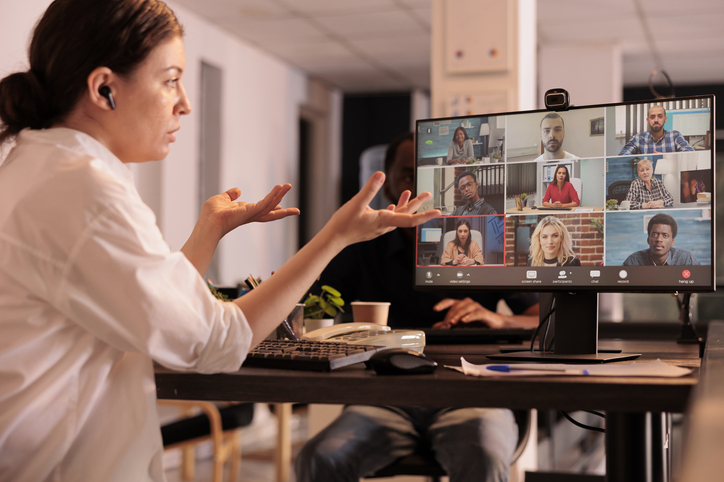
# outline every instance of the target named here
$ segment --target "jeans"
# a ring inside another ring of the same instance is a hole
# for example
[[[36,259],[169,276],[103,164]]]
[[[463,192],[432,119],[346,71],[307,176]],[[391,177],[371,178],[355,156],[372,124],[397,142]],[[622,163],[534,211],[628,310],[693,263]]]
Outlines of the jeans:
[[[511,410],[481,408],[447,409],[403,408],[362,406],[348,406],[335,421],[305,444],[295,462],[296,482],[358,482],[359,478],[370,474],[415,451],[422,450],[432,454],[449,475],[451,482],[505,482],[509,480],[509,467],[517,442],[518,430]]]

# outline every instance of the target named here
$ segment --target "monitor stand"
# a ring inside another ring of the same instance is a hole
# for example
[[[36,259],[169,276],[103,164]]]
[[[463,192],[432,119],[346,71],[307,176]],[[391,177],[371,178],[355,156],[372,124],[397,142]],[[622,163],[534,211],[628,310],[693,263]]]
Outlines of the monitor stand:
[[[601,363],[639,358],[640,354],[628,353],[602,353],[598,351],[598,292],[581,292],[575,293],[557,292],[552,294],[548,293],[540,293],[541,307],[550,306],[555,302],[555,310],[551,317],[550,323],[554,337],[554,352],[530,351],[490,355],[486,357],[495,360],[518,361],[529,361],[559,363]],[[540,311],[542,317],[550,310],[544,308]]]

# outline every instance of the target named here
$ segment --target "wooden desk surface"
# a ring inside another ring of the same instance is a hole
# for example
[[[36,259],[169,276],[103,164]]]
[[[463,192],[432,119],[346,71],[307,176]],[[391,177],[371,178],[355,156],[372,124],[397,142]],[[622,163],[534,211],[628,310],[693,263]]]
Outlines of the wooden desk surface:
[[[341,404],[349,403],[383,405],[442,407],[457,407],[468,406],[575,410],[582,409],[624,412],[683,412],[693,388],[697,384],[700,362],[697,345],[679,345],[672,341],[614,341],[602,340],[599,348],[619,348],[627,352],[643,353],[637,361],[652,361],[659,358],[668,363],[694,369],[691,375],[679,378],[631,377],[559,377],[481,378],[466,376],[456,371],[442,368],[428,375],[379,376],[360,365],[326,373],[277,369],[243,368],[236,373],[207,375],[175,372],[159,367],[156,372],[158,398],[266,402],[330,403]],[[426,354],[442,364],[459,366],[461,353],[469,361],[476,364],[489,362],[484,355],[497,352],[497,345],[426,346]]]

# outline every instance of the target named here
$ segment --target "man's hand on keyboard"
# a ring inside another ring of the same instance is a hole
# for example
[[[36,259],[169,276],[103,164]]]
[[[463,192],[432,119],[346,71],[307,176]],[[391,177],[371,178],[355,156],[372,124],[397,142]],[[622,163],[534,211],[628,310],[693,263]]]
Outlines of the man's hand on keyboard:
[[[489,310],[470,298],[466,298],[461,300],[446,298],[435,305],[433,309],[438,312],[448,310],[444,320],[433,325],[433,328],[452,328],[474,322],[481,322],[492,328],[502,328],[506,326],[505,318],[500,315]]]

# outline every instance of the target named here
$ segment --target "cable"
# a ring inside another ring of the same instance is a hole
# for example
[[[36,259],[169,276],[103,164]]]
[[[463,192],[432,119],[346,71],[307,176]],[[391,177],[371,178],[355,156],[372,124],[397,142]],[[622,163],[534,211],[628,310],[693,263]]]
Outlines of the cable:
[[[531,341],[530,350],[531,352],[535,351],[534,348],[535,341],[538,336],[541,329],[544,325],[549,326],[549,321],[551,316],[555,311],[555,298],[551,305],[550,309],[547,313],[542,319],[539,324],[536,328],[533,334]],[[543,343],[542,345],[544,348],[545,346]]]
[[[649,88],[653,95],[658,99],[671,98],[675,97],[675,91],[673,83],[668,75],[665,70],[661,69],[654,69],[651,73],[649,77]],[[654,79],[659,73],[663,75],[667,82],[670,90],[669,95],[663,95],[657,92],[653,84]]]
[[[571,417],[568,413],[561,410],[559,411],[568,421],[581,428],[602,433],[605,433],[605,429],[598,427],[589,426],[577,421]],[[585,411],[591,413],[591,412]]]

